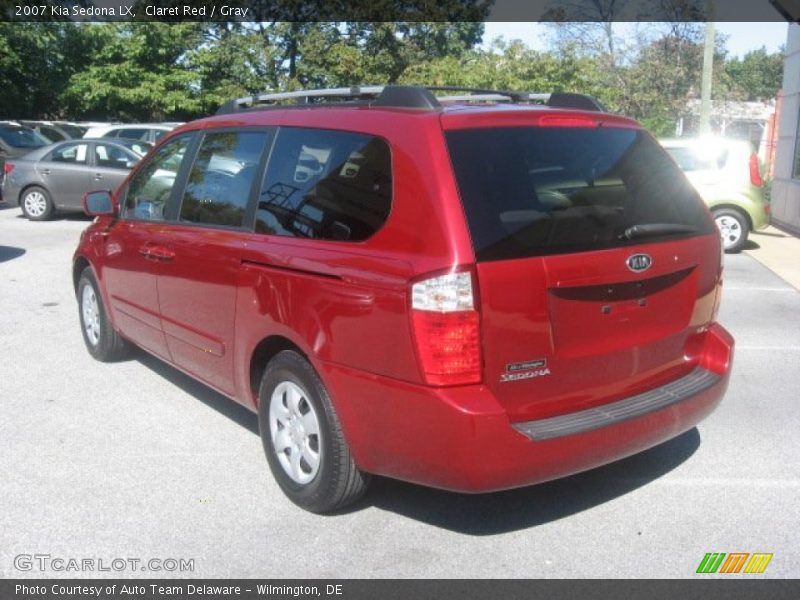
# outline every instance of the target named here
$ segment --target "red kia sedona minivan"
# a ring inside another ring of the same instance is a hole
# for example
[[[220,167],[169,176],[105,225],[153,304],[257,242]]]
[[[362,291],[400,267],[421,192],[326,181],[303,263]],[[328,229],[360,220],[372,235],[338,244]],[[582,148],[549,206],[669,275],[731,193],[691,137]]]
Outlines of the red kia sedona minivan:
[[[215,116],[190,123],[165,135],[116,192],[95,191],[85,196],[86,211],[97,217],[80,238],[73,269],[83,336],[89,352],[100,361],[118,360],[134,344],[258,413],[265,454],[277,483],[293,502],[315,513],[337,509],[360,497],[373,473],[455,491],[485,492],[542,482],[592,468],[644,450],[692,428],[714,409],[727,389],[734,340],[716,321],[722,274],[720,237],[703,202],[659,144],[634,121],[603,112],[595,100],[579,95],[387,86],[263,94],[229,102]]]

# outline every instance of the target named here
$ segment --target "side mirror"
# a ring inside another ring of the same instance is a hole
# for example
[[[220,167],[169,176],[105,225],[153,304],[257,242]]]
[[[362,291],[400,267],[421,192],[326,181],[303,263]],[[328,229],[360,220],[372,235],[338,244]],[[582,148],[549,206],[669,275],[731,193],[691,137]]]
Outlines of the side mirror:
[[[111,193],[108,191],[92,191],[84,193],[83,198],[83,205],[84,211],[88,216],[114,215],[115,211]]]

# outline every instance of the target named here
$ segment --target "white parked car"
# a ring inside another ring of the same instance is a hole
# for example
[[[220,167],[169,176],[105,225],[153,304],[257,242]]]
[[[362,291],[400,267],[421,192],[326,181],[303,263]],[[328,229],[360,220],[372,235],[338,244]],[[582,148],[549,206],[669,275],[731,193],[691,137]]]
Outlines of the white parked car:
[[[168,123],[115,124],[99,126],[90,128],[84,135],[85,138],[117,138],[130,139],[154,143],[163,135],[183,123],[176,123],[170,122]]]

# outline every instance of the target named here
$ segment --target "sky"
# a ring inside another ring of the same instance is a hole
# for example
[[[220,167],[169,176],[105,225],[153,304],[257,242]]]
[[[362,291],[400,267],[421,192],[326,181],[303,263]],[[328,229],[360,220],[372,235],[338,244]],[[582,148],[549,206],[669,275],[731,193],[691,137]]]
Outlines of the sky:
[[[786,43],[788,24],[784,22],[761,22],[755,23],[733,22],[721,22],[716,24],[717,35],[723,34],[728,36],[726,47],[730,55],[740,57],[749,51],[758,49],[764,46],[770,53],[779,51],[781,46]],[[502,36],[508,41],[518,38],[531,48],[538,50],[547,50],[549,37],[547,27],[540,23],[510,22],[486,22],[483,40],[483,47],[487,47],[495,37]],[[635,24],[627,23],[618,23],[621,35]]]

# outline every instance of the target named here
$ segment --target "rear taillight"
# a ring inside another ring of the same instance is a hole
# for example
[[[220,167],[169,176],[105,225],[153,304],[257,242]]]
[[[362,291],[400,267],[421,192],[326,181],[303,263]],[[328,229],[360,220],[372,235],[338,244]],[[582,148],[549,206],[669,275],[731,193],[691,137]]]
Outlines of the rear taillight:
[[[757,156],[755,153],[751,153],[749,162],[750,176],[751,184],[757,187],[762,187],[763,181],[762,177],[760,173],[759,161]]]
[[[4,174],[8,175],[12,172],[15,166],[14,164],[8,162],[4,164]]]
[[[480,325],[479,314],[475,307],[471,272],[459,272],[431,278],[414,283],[411,291],[412,319],[418,357],[425,382],[431,385],[461,385],[481,382]]]

